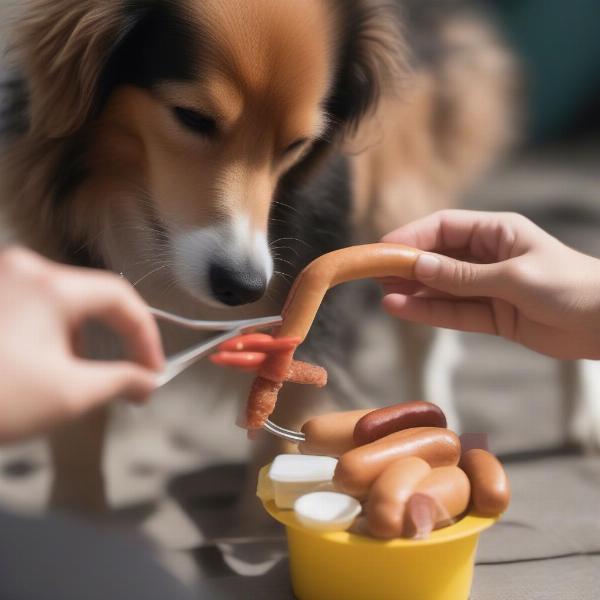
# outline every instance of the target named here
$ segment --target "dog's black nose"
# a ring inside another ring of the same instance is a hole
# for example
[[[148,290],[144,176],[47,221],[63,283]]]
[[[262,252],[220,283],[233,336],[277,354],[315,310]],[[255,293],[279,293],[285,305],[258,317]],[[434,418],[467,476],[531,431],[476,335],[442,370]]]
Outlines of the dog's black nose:
[[[211,290],[215,298],[222,303],[228,306],[240,306],[258,301],[265,293],[267,286],[267,280],[265,275],[257,271],[251,267],[243,270],[235,269],[223,264],[211,264],[209,274]]]

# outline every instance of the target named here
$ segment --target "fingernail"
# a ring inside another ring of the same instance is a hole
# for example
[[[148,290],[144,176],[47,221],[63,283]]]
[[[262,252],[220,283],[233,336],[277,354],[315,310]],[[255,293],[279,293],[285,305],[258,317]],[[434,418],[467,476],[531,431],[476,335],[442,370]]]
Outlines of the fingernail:
[[[415,268],[415,274],[418,279],[431,279],[437,276],[441,268],[441,262],[439,258],[430,254],[422,254],[418,259]]]

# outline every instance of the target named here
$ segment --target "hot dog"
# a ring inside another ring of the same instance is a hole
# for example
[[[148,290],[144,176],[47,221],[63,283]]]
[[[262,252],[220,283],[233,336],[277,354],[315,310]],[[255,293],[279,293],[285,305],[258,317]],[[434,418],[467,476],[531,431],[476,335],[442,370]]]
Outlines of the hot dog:
[[[300,444],[299,449],[302,454],[323,455],[338,457],[355,447],[353,433],[357,422],[373,410],[369,409],[338,413],[328,414],[316,417],[306,422],[302,428],[302,432],[306,435],[306,442]]]
[[[419,251],[396,244],[373,244],[348,248],[322,256],[309,265],[300,275],[294,284],[283,311],[284,322],[276,337],[296,337],[303,341],[307,335],[323,299],[329,289],[344,282],[367,278],[401,277],[414,280],[414,266],[419,255]],[[267,357],[259,372],[259,376],[253,387],[248,401],[247,416],[247,428],[253,429],[262,427],[274,409],[281,385],[286,379],[295,350],[288,350]]]
[[[407,504],[404,513],[403,536],[411,538],[425,539],[435,529],[449,525],[467,510],[469,504],[471,487],[469,480],[464,471],[457,467],[451,466],[433,469],[429,474],[416,485],[414,492]]]
[[[466,474],[471,482],[472,488],[472,506],[475,512],[482,516],[489,517],[498,516],[506,511],[510,502],[511,494],[509,481],[505,471],[499,460],[493,454],[481,449],[474,449],[465,453],[461,459],[460,466]]]
[[[417,427],[436,427],[445,428],[447,424],[445,416],[441,409],[434,404],[416,401],[392,406],[372,411],[360,419],[356,425],[354,432],[354,442],[357,447],[367,444],[401,430]]]
[[[360,498],[365,498],[371,485],[391,463],[398,459],[413,456],[421,458],[434,467],[457,465],[460,457],[460,442],[456,434],[446,429],[438,428],[414,428],[395,433],[370,444],[353,449],[342,456],[339,461],[334,477],[334,483],[339,490],[347,494]]]
[[[368,499],[367,523],[369,532],[375,537],[382,539],[393,539],[402,535],[404,524],[404,512],[406,503],[414,491],[419,482],[431,472],[431,468],[427,462],[417,457],[410,457],[395,461],[385,469],[372,486]]]

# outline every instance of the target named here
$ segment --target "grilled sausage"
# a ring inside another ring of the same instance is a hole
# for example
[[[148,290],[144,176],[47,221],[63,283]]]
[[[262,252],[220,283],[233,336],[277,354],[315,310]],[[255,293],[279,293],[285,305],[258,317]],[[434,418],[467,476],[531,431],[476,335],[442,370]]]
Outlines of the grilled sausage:
[[[354,431],[354,442],[357,447],[370,443],[404,429],[419,427],[436,427],[445,428],[447,424],[445,416],[441,409],[432,403],[416,401],[396,405],[372,411],[360,419]]]
[[[306,442],[299,445],[300,453],[314,455],[324,455],[338,457],[355,447],[353,433],[357,422],[364,416],[372,411],[372,409],[328,414],[316,417],[306,422],[302,428],[302,432],[306,435]]]
[[[367,505],[367,517],[368,529],[372,536],[382,539],[392,539],[402,536],[404,524],[404,512],[406,503],[414,491],[419,482],[425,478],[431,471],[429,464],[421,458],[411,457],[397,460],[387,467],[374,483],[369,494]]]
[[[474,449],[465,453],[461,459],[460,466],[466,474],[471,482],[472,490],[472,506],[475,512],[482,516],[489,517],[497,516],[505,512],[509,505],[511,496],[510,485],[505,471],[499,460],[493,454],[481,449]]]
[[[434,469],[423,479],[418,483],[406,506],[403,533],[404,537],[424,539],[435,529],[450,525],[453,521],[467,510],[469,504],[471,487],[469,480],[464,471],[457,467],[450,466]]]
[[[446,429],[438,428],[415,428],[395,433],[370,444],[353,449],[342,456],[338,463],[334,477],[334,483],[339,490],[350,495],[360,498],[366,497],[370,486],[389,465],[399,459],[413,456],[421,458],[434,467],[457,465],[460,457],[460,442],[456,434]]]
[[[284,321],[276,337],[306,338],[326,292],[331,288],[345,282],[368,278],[401,277],[414,280],[414,267],[420,251],[396,244],[373,244],[347,248],[324,255],[313,262],[300,274],[291,291],[283,311]],[[295,350],[288,350],[269,356],[259,371],[259,375],[251,391],[247,408],[247,428],[252,429],[261,428],[275,407],[278,393],[289,371]]]

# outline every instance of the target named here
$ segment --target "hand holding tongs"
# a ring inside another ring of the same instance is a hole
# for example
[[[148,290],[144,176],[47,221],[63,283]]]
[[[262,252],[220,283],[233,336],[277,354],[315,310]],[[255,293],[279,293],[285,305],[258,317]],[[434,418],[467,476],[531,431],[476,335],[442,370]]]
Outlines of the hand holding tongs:
[[[202,359],[210,355],[223,343],[242,335],[279,326],[284,322],[282,316],[275,316],[252,319],[232,321],[208,321],[188,319],[158,309],[150,308],[150,313],[158,320],[162,320],[191,330],[225,332],[209,340],[204,341],[167,359],[165,369],[158,379],[158,387],[162,387],[184,371]],[[304,434],[282,428],[268,420],[264,425],[264,429],[274,435],[295,443],[302,443],[305,439]]]
[[[202,342],[167,359],[165,368],[159,379],[158,387],[162,387],[184,371],[202,359],[210,355],[222,344],[241,335],[281,325],[283,318],[279,316],[266,317],[234,321],[208,321],[188,319],[158,309],[150,308],[150,312],[156,319],[172,323],[188,329],[199,331],[223,331],[224,333],[213,338]]]

